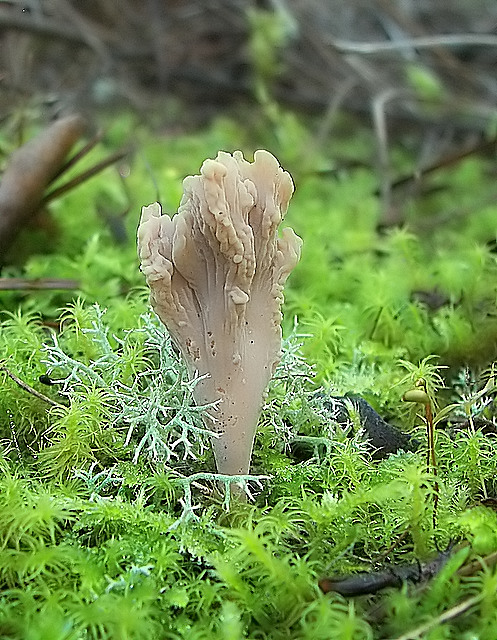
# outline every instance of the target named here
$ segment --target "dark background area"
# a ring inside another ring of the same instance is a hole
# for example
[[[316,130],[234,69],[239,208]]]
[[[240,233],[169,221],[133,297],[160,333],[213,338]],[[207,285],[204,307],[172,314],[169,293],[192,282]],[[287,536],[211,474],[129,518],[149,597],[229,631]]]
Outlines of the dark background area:
[[[497,5],[493,0],[376,0],[344,2],[340,0],[168,0],[122,0],[108,3],[97,0],[12,0],[0,2],[0,61],[1,113],[4,118],[17,104],[34,99],[43,103],[52,117],[60,111],[131,106],[144,114],[164,105],[162,100],[173,97],[182,101],[182,119],[194,126],[241,101],[254,102],[254,54],[258,73],[270,75],[272,97],[303,112],[323,115],[339,108],[359,114],[365,122],[381,129],[381,113],[387,114],[390,128],[401,131],[437,126],[446,136],[487,130],[496,119]],[[276,54],[277,66],[263,70],[268,51]],[[260,20],[263,13],[276,15],[276,26]],[[266,39],[271,46],[266,51],[260,43]],[[254,51],[254,30],[259,38]]]

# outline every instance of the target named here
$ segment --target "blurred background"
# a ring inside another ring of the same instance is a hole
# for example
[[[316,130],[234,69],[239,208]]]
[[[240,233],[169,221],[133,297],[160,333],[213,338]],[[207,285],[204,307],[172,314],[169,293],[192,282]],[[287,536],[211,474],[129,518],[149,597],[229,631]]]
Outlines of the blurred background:
[[[261,126],[267,125],[262,139],[270,147],[267,133],[282,124],[282,107],[300,115],[314,132],[301,156],[313,156],[330,141],[355,136],[359,150],[361,129],[375,134],[368,142],[369,154],[351,153],[333,156],[344,166],[364,160],[377,171],[387,223],[399,218],[391,199],[391,182],[395,180],[389,148],[399,142],[413,157],[412,173],[451,159],[449,154],[477,146],[483,137],[493,136],[497,126],[497,4],[492,0],[306,0],[125,0],[113,4],[92,0],[4,0],[0,2],[0,116],[4,122],[15,115],[13,127],[34,116],[46,122],[68,112],[82,113],[99,127],[103,118],[130,110],[153,131],[172,134],[199,129],[223,113],[244,126],[251,125],[255,143]]]
[[[27,103],[43,107],[46,117],[76,110],[89,114],[129,107],[160,125],[191,127],[203,125],[220,112],[250,107],[257,109],[270,99],[321,120],[322,134],[327,133],[338,110],[355,115],[364,126],[374,128],[381,142],[388,135],[416,134],[426,153],[457,138],[478,135],[496,125],[497,4],[492,0],[271,0],[121,0],[117,4],[95,0],[4,0],[0,2],[0,109],[4,120],[16,108]]]

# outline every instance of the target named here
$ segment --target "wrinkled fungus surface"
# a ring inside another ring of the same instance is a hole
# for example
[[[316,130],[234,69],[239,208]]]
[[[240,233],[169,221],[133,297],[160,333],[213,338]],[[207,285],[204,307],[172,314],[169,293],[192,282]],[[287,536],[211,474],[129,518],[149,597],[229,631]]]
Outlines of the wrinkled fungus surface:
[[[162,212],[158,202],[143,208],[138,234],[138,247],[142,270],[150,287],[152,305],[186,361],[190,374],[208,375],[197,383],[194,396],[198,405],[218,401],[217,409],[206,416],[207,427],[219,435],[212,442],[219,473],[228,474],[248,474],[254,437],[266,388],[281,354],[281,307],[284,282],[300,258],[301,240],[289,227],[278,238],[278,227],[286,212],[293,190],[292,178],[268,151],[258,150],[250,164],[238,150],[233,155],[220,151],[215,160],[209,159],[203,163],[200,175],[184,179],[184,193],[178,212],[172,218]]]

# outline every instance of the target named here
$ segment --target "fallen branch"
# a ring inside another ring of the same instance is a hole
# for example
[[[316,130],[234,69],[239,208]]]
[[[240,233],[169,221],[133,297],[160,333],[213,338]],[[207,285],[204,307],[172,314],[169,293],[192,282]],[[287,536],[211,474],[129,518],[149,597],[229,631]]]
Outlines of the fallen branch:
[[[351,422],[351,409],[355,408],[359,415],[365,438],[370,442],[372,449],[372,458],[376,460],[383,459],[400,450],[415,451],[419,446],[419,441],[385,421],[363,398],[356,396],[345,397],[331,396],[324,396],[318,393],[316,397],[321,399],[323,408],[329,412],[331,419],[343,427],[347,427]]]
[[[346,597],[374,594],[383,589],[389,587],[400,588],[404,582],[410,582],[416,584],[423,583],[436,576],[443,568],[453,552],[453,548],[451,545],[447,550],[439,553],[435,558],[425,563],[415,563],[396,565],[390,565],[379,571],[362,572],[342,577],[326,577],[319,580],[319,586],[323,593],[334,592]],[[462,577],[472,576],[485,568],[492,567],[497,564],[497,551],[483,558],[477,558],[459,567],[455,573]],[[468,543],[463,543],[459,548],[465,548]]]
[[[448,550],[440,553],[432,560],[426,563],[416,563],[394,566],[390,566],[384,570],[359,573],[350,576],[335,578],[322,578],[319,582],[319,586],[324,593],[335,592],[345,596],[356,596],[376,593],[387,587],[401,587],[404,582],[420,583],[431,579],[440,571],[447,561],[452,550]]]

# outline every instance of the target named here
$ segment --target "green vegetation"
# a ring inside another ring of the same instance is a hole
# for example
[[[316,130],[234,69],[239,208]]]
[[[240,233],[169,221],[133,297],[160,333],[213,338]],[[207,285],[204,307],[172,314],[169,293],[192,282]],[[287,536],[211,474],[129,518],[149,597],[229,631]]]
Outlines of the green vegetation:
[[[247,116],[245,127],[220,118],[205,132],[153,140],[129,115],[111,126],[98,156],[135,134],[141,151],[118,170],[110,169],[53,203],[51,229],[28,232],[19,241],[24,257],[4,270],[3,276],[75,278],[78,290],[2,291],[0,433],[0,637],[12,640],[269,638],[362,640],[374,638],[494,639],[497,626],[497,574],[491,563],[465,576],[458,572],[462,563],[497,552],[495,387],[497,266],[494,253],[497,227],[496,205],[473,206],[491,187],[489,160],[471,157],[426,179],[434,188],[424,197],[403,200],[402,223],[383,229],[375,173],[369,168],[374,141],[361,132],[352,142],[338,130],[333,143],[317,142],[310,125],[275,109],[266,121]],[[162,327],[148,309],[147,294],[136,257],[135,233],[140,207],[155,200],[157,187],[165,212],[175,212],[181,193],[181,180],[220,150],[242,149],[247,158],[260,146],[268,148],[293,176],[297,187],[286,220],[304,240],[303,256],[286,289],[284,356],[269,391],[254,449],[252,479],[244,479],[254,498],[243,504],[215,488],[214,463],[200,417],[203,409],[191,405],[192,386]],[[418,452],[399,452],[377,462],[355,414],[351,428],[337,425],[318,392],[361,395],[383,416],[423,443]],[[433,579],[354,598],[319,591],[319,578],[427,560],[454,542],[461,543]],[[423,407],[401,400],[422,379],[435,411],[438,476],[427,470]],[[9,372],[47,398],[38,397],[18,385]],[[405,170],[409,156],[397,150],[398,166]],[[340,168],[347,158],[356,160],[357,168]]]

